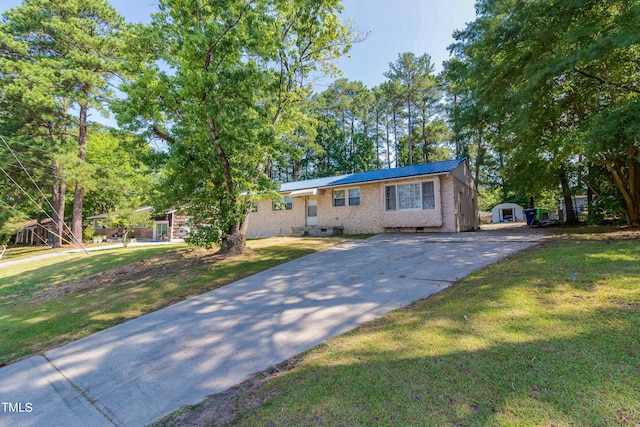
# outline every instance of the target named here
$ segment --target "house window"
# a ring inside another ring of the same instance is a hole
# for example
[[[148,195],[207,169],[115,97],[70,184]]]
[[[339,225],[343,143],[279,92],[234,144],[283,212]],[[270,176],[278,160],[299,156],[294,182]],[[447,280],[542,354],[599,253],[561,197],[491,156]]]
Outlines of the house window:
[[[433,181],[426,181],[428,182],[385,186],[385,209],[388,211],[417,209],[435,209],[435,194]]]
[[[360,189],[358,188],[353,188],[348,190],[349,202],[349,206],[355,206],[360,205]]]
[[[404,185],[398,185],[397,188],[398,202],[398,206],[400,210],[407,209],[419,209],[421,205],[420,188],[420,184],[406,184]]]
[[[283,201],[273,202],[273,210],[276,211],[288,210],[292,210],[292,198],[289,196],[284,196]]]
[[[434,185],[433,181],[422,182],[422,209],[435,209],[435,198]]]
[[[395,211],[396,209],[396,187],[397,186],[394,185],[390,186],[385,186],[385,206],[387,211]]]
[[[347,204],[347,198],[348,200],[348,206],[356,206],[360,205],[360,188],[352,188],[345,190],[333,190],[333,207],[346,206]]]
[[[252,202],[251,207],[251,212],[258,212],[258,202]]]

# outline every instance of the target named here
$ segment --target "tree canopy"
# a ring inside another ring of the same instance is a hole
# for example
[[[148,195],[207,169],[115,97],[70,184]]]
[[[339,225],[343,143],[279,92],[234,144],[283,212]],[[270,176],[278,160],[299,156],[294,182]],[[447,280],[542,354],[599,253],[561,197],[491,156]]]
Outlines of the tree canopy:
[[[108,82],[120,68],[121,59],[120,55],[121,35],[125,28],[124,20],[106,0],[69,0],[64,2],[49,0],[25,0],[23,4],[5,13],[0,24],[0,134],[22,139],[22,143],[35,148],[32,152],[32,163],[51,164],[51,169],[41,177],[47,177],[51,193],[51,214],[56,225],[54,246],[62,245],[64,212],[68,185],[74,188],[72,234],[79,238],[82,230],[83,181],[88,177],[85,162],[89,108],[106,111],[106,102],[114,96]]]
[[[309,94],[315,73],[331,71],[331,61],[346,51],[353,39],[350,29],[339,21],[338,13],[342,6],[338,0],[228,0],[202,3],[183,0],[160,0],[159,9],[148,26],[138,26],[131,49],[140,53],[139,63],[146,64],[137,73],[138,77],[124,88],[129,98],[120,106],[118,120],[167,142],[169,158],[165,170],[163,192],[167,203],[184,206],[192,217],[195,225],[208,229],[208,243],[221,243],[223,252],[243,252],[245,247],[246,217],[255,198],[275,189],[270,178],[273,162],[286,148],[286,136],[295,134],[300,101]]]
[[[502,0],[483,0],[477,4],[478,18],[455,35],[457,42],[451,48],[464,65],[460,81],[466,81],[475,114],[470,116],[471,122],[490,131],[493,147],[504,156],[505,172],[512,171],[511,178],[522,182],[531,189],[542,184],[560,185],[569,207],[571,194],[580,186],[598,192],[598,184],[582,169],[601,167],[603,175],[624,199],[628,224],[640,225],[640,133],[634,117],[638,118],[640,102],[638,85],[640,37],[637,30],[640,19],[640,6],[639,2],[614,0],[571,2],[558,0],[526,1]]]
[[[454,34],[453,56],[437,76],[428,53],[400,52],[383,75],[387,80],[370,89],[361,82],[338,78],[321,91],[316,84],[320,76],[339,77],[332,62],[364,38],[340,20],[341,0],[160,0],[150,23],[129,27],[106,0],[26,0],[0,19],[0,136],[8,136],[0,146],[0,213],[14,222],[18,211],[31,218],[51,216],[56,225],[54,245],[63,244],[63,219],[71,213],[73,234],[81,236],[83,210],[110,212],[152,203],[158,212],[165,208],[184,208],[192,218],[194,244],[220,246],[223,253],[243,252],[250,204],[261,197],[276,197],[279,182],[401,166],[455,157],[467,159],[487,206],[498,201],[527,201],[531,195],[555,208],[561,194],[567,206],[568,222],[573,222],[572,196],[585,193],[599,201],[603,213],[622,205],[628,225],[640,225],[640,32],[640,3],[626,0],[478,0],[476,20]],[[90,123],[90,111],[115,111],[121,130],[113,131]],[[111,87],[122,81],[122,97],[115,102]]]

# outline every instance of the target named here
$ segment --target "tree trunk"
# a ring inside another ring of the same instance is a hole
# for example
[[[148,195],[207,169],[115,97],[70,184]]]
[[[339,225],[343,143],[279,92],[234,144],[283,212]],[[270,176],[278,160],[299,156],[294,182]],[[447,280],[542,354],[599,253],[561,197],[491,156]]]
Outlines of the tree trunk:
[[[250,201],[247,201],[244,207],[242,219],[229,226],[221,240],[221,247],[218,253],[223,254],[240,254],[245,252],[246,248],[246,232],[248,224],[247,221],[251,206]],[[212,118],[208,116],[207,121],[211,140],[215,144],[216,152],[222,163],[224,174],[225,184],[230,195],[234,195],[234,185],[232,177],[230,161],[227,155],[219,141],[216,127]],[[235,206],[236,198],[230,202],[230,206]]]
[[[408,138],[407,142],[408,146],[408,163],[409,165],[413,165],[413,156],[412,131],[411,108],[411,103],[410,98],[407,99],[408,117]]]
[[[74,193],[72,216],[71,237],[73,243],[75,244],[81,241],[82,237],[82,219],[83,203],[84,189],[76,182]]]
[[[397,133],[397,120],[396,111],[394,110],[392,115],[393,125],[394,138],[395,150],[395,167],[399,167],[399,145]]]
[[[36,246],[44,245],[45,243],[44,238],[44,234],[42,224],[42,198],[38,198],[38,212],[36,220],[37,224],[37,226],[35,230],[34,231],[36,238]]]
[[[241,254],[246,251],[246,234],[248,226],[248,217],[251,207],[251,202],[247,201],[244,211],[243,220],[233,224],[226,230],[226,234],[222,239],[222,243],[218,253],[228,255]]]
[[[354,117],[354,113],[352,110],[351,114],[350,133],[349,156],[349,160],[355,153],[355,132]],[[354,172],[353,170],[349,172]]]
[[[72,235],[71,237],[74,242],[80,242],[82,238],[82,223],[83,205],[84,189],[77,181],[75,185],[73,204],[72,219],[71,231]],[[79,147],[78,158],[83,161],[86,159],[87,124],[87,109],[86,105],[80,105],[79,120],[79,132],[78,143]]]
[[[461,146],[459,138],[458,127],[458,115],[457,98],[457,94],[453,93],[453,118],[454,122],[453,127],[455,144],[456,158],[461,158]]]
[[[429,148],[427,140],[427,124],[426,115],[427,117],[426,107],[424,107],[421,112],[422,112],[422,139],[424,159],[424,162],[427,163],[429,162]]]
[[[593,204],[593,191],[591,188],[591,186],[587,186],[587,202],[588,222],[589,224],[593,224],[595,223],[594,219]]]
[[[475,183],[474,183],[476,192],[478,190],[479,182],[479,175],[481,166],[484,161],[484,150],[482,132],[478,132],[478,136],[477,153],[475,165],[474,178]]]
[[[379,116],[380,114],[378,109],[376,107],[375,113],[376,131],[375,129],[376,135],[376,163],[375,168],[379,168],[380,164],[379,141],[379,135],[380,121],[379,123],[380,118]]]
[[[52,189],[52,204],[53,208],[52,217],[54,223],[53,230],[54,237],[52,246],[55,248],[61,247],[63,243],[64,225],[64,210],[66,194],[66,182],[64,176],[64,172],[56,160],[53,161],[53,173],[54,177]]]
[[[628,147],[627,154],[626,164],[628,172],[625,180],[624,175],[613,161],[609,160],[605,160],[605,165],[610,173],[612,182],[622,195],[625,201],[625,212],[628,226],[636,227],[640,226],[640,163],[635,160],[638,155],[638,150],[632,147]]]
[[[587,188],[587,200],[588,224],[594,224],[595,222],[594,210],[593,199],[594,193],[591,184],[593,180],[593,177],[591,164],[589,161],[588,165],[587,178],[586,184]]]
[[[385,125],[386,133],[386,146],[387,162],[387,166],[389,170],[391,168],[390,151],[390,144],[389,129],[390,131],[388,116],[388,112],[386,115]]]
[[[298,181],[298,162],[296,159],[292,159],[291,164],[292,171],[291,172],[291,179],[293,182]]]
[[[578,220],[575,214],[575,211],[573,205],[573,201],[571,195],[569,191],[569,186],[568,179],[564,170],[560,172],[560,180],[562,191],[566,209],[566,214],[565,225],[578,225]]]
[[[130,229],[126,227],[123,230],[123,237],[122,235],[123,241],[123,247],[126,248],[127,248],[129,243],[128,236]]]

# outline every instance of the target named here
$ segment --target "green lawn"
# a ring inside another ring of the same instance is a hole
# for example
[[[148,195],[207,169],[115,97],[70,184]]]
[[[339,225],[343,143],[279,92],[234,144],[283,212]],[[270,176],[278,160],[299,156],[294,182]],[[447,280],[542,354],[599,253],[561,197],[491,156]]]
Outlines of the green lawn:
[[[640,426],[640,241],[583,231],[581,235],[558,239],[539,248],[518,254],[467,277],[441,293],[389,314],[307,352],[284,365],[279,371],[240,396],[231,412],[237,416],[231,425],[248,426],[472,426],[500,425],[515,426]],[[160,425],[173,425],[209,409],[212,400],[162,421]],[[216,417],[209,417],[209,422],[216,425]]]
[[[0,264],[5,261],[15,260],[19,259],[43,254],[47,253],[65,251],[71,249],[71,246],[65,248],[53,249],[48,246],[19,246],[15,247],[9,247],[6,252],[0,260]],[[76,249],[75,247],[72,249]]]
[[[88,255],[77,253],[0,268],[0,366],[79,338],[218,287],[301,256],[332,246],[344,240],[339,238],[311,239],[275,238],[248,242],[252,250],[248,254],[223,258],[206,251],[181,245],[120,248],[92,252]]]

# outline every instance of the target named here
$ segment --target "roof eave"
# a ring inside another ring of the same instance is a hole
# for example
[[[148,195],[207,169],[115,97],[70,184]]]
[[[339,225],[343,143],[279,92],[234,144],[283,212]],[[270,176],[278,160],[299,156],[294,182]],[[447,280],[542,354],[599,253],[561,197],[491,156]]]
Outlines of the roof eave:
[[[409,175],[411,176],[389,178],[361,181],[356,182],[318,187],[320,189],[324,189],[340,187],[347,187],[356,185],[374,183],[378,183],[386,181],[391,181],[404,180],[418,177],[433,176],[446,175],[451,173],[451,171],[443,171],[445,172],[440,172],[425,174]]]

